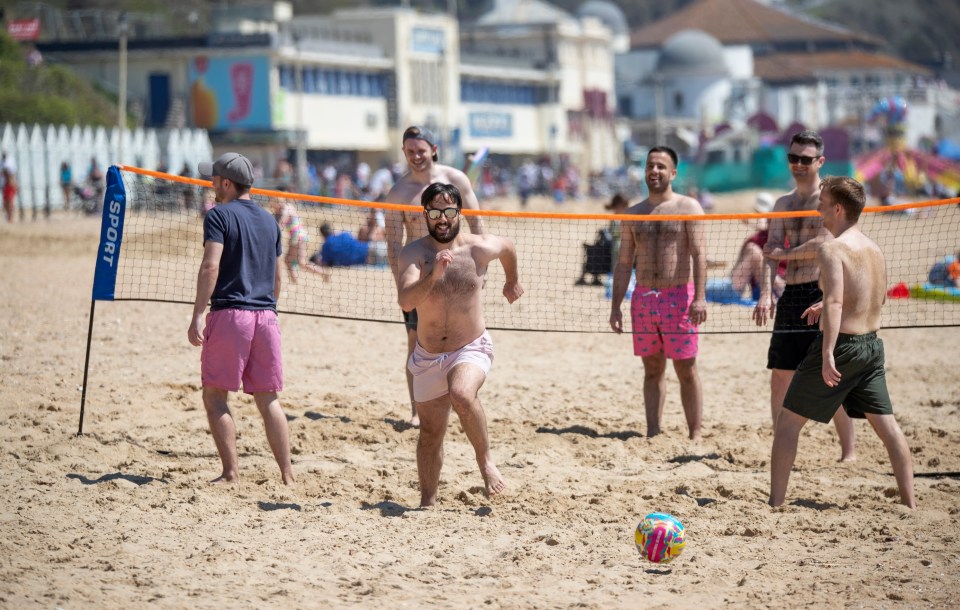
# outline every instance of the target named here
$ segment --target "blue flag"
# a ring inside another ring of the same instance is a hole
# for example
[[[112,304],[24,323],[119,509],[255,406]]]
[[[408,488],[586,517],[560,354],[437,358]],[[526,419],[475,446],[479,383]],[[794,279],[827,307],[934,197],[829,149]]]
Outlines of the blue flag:
[[[126,205],[125,187],[119,169],[115,166],[110,166],[106,176],[106,188],[104,199],[100,241],[98,250],[92,296],[93,300],[114,300],[115,285],[120,256]]]

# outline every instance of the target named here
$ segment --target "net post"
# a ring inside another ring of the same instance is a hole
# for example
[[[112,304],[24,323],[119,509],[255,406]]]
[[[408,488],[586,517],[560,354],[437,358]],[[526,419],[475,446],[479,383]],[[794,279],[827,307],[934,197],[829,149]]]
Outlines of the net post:
[[[77,436],[82,436],[83,432],[83,424],[85,409],[90,358],[92,338],[92,333],[94,320],[96,299],[92,299],[89,318],[88,331],[84,369],[83,376],[82,389],[78,429]]]

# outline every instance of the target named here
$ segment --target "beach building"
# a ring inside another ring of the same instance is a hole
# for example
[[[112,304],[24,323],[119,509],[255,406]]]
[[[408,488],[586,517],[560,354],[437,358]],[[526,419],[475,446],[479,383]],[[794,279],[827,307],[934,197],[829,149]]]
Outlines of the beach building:
[[[748,127],[756,134],[777,134],[799,124],[816,130],[836,126],[849,130],[854,150],[880,145],[883,129],[869,122],[870,111],[878,99],[901,96],[910,107],[904,128],[907,142],[913,146],[922,139],[936,137],[943,116],[957,114],[956,93],[934,80],[931,70],[892,56],[882,50],[883,41],[842,27],[803,16],[784,7],[751,0],[700,0],[665,18],[631,31],[629,51],[616,57],[618,112],[629,122],[633,142],[656,140],[672,143],[686,152],[700,147],[703,137]],[[732,146],[728,151],[734,156],[739,148]]]
[[[323,15],[294,15],[290,2],[215,7],[210,32],[173,36],[158,30],[150,19],[140,22],[137,16],[101,11],[99,25],[79,33],[69,29],[45,30],[37,44],[47,61],[66,63],[82,75],[116,92],[120,81],[118,42],[122,33],[126,40],[126,90],[130,109],[146,127],[196,127],[206,129],[216,150],[238,150],[268,169],[282,159],[297,160],[297,164],[333,162],[377,166],[401,160],[399,136],[407,125],[422,124],[437,133],[443,162],[459,164],[465,154],[484,146],[516,163],[528,157],[562,157],[590,172],[622,163],[614,116],[614,37],[602,19],[588,11],[575,16],[540,0],[500,0],[476,23],[461,26],[453,15],[393,7],[344,9]]]

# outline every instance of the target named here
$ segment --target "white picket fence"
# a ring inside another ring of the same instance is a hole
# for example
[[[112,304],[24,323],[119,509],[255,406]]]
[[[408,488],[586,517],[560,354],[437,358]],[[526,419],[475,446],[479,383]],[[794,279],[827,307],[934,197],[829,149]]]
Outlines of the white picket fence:
[[[3,124],[0,139],[0,149],[16,161],[19,190],[17,204],[22,209],[63,209],[64,199],[60,183],[61,165],[65,160],[71,167],[73,184],[80,187],[84,184],[91,164],[94,159],[104,175],[108,167],[118,163],[157,170],[163,162],[170,173],[178,174],[186,162],[195,176],[197,163],[211,158],[213,149],[206,131],[199,129],[152,130],[148,129],[122,130],[105,128],[28,125]],[[118,158],[121,149],[123,159]]]

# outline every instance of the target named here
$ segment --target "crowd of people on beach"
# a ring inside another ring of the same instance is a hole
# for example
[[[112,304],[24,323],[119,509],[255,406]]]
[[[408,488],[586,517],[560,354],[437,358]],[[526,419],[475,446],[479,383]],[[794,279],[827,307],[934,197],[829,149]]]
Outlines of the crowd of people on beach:
[[[204,405],[222,464],[219,482],[235,482],[240,474],[228,394],[242,389],[254,396],[284,483],[293,483],[287,426],[279,400],[283,380],[276,310],[285,268],[291,282],[301,267],[325,274],[336,264],[380,264],[391,269],[409,342],[405,362],[410,402],[410,426],[420,428],[416,453],[422,507],[437,504],[445,432],[451,412],[456,413],[472,447],[487,495],[502,494],[508,486],[492,455],[486,419],[478,394],[493,362],[493,341],[485,327],[481,295],[489,266],[498,261],[506,274],[502,294],[510,305],[523,296],[516,244],[486,231],[480,216],[461,212],[480,209],[482,203],[465,172],[438,162],[436,138],[428,129],[414,125],[403,132],[402,147],[408,172],[392,180],[383,201],[419,205],[418,212],[372,210],[356,236],[323,225],[324,247],[306,262],[306,237],[294,205],[278,197],[272,204],[272,214],[254,203],[249,193],[258,173],[244,156],[229,152],[197,169],[213,183],[217,203],[204,217],[204,246],[188,340],[202,349],[201,372]],[[818,211],[818,216],[764,219],[744,242],[728,281],[735,292],[750,290],[756,302],[749,314],[758,327],[773,322],[767,365],[771,373],[770,408],[774,438],[771,454],[770,506],[783,505],[801,430],[809,420],[836,423],[843,462],[856,459],[852,418],[867,418],[887,450],[903,504],[914,508],[913,471],[907,442],[895,419],[885,380],[883,346],[876,334],[886,293],[886,265],[879,246],[860,231],[858,220],[867,200],[864,187],[851,178],[819,176],[824,160],[823,140],[813,131],[794,134],[786,160],[797,187],[779,198],[757,197],[757,212]],[[611,276],[610,327],[614,333],[631,332],[634,356],[641,358],[647,436],[659,436],[666,398],[665,371],[670,360],[680,383],[680,399],[691,442],[701,441],[703,396],[697,364],[699,327],[707,322],[707,244],[702,223],[685,221],[705,214],[701,201],[673,190],[679,159],[673,148],[655,145],[648,152],[643,173],[647,196],[635,204],[618,192],[607,207],[618,216],[607,230],[606,268]],[[605,268],[584,266],[584,276],[593,272],[595,281]],[[630,326],[624,324],[623,301],[629,299]],[[670,221],[645,222],[651,217],[669,215]]]
[[[415,212],[370,207],[357,230],[338,228],[325,221],[318,229],[323,242],[311,251],[311,228],[304,224],[293,193],[299,185],[293,164],[281,159],[268,179],[259,166],[236,152],[198,166],[196,175],[211,182],[212,189],[155,178],[150,184],[165,208],[196,212],[203,220],[204,246],[188,340],[203,350],[201,370],[203,400],[223,468],[219,481],[234,482],[240,475],[228,393],[242,390],[255,396],[284,484],[294,480],[286,421],[279,399],[283,379],[276,311],[284,279],[297,284],[301,270],[330,278],[333,268],[368,264],[391,270],[407,336],[405,368],[410,405],[409,426],[420,428],[417,457],[422,506],[436,504],[445,432],[451,411],[456,413],[474,449],[487,494],[496,496],[507,488],[491,452],[485,415],[478,396],[493,359],[493,342],[485,327],[480,295],[490,263],[500,262],[506,275],[502,296],[511,304],[523,296],[516,244],[486,231],[481,215],[461,215],[494,197],[516,195],[523,209],[532,196],[547,196],[557,204],[583,196],[610,196],[606,209],[616,216],[584,248],[584,264],[576,286],[606,285],[610,306],[609,326],[614,333],[631,332],[634,356],[641,358],[647,436],[659,435],[666,398],[665,373],[670,360],[679,381],[681,403],[691,442],[702,439],[702,391],[697,366],[699,326],[707,323],[707,301],[747,304],[756,326],[773,323],[768,356],[772,429],[770,505],[783,504],[801,429],[810,420],[835,424],[843,462],[856,460],[853,418],[867,418],[887,449],[903,504],[914,507],[911,455],[895,418],[885,379],[880,312],[887,295],[886,263],[878,245],[859,230],[859,218],[869,191],[851,177],[820,177],[825,158],[823,139],[812,130],[794,133],[785,159],[796,187],[784,195],[757,194],[749,231],[727,276],[708,280],[706,270],[719,264],[709,259],[703,223],[687,221],[711,210],[711,195],[704,189],[673,190],[680,164],[676,151],[664,145],[649,148],[643,170],[591,174],[585,185],[577,168],[565,159],[526,160],[515,169],[492,160],[460,169],[439,163],[437,140],[429,128],[410,126],[400,141],[406,165],[307,165],[308,192],[337,198],[418,206]],[[78,184],[68,161],[59,167],[66,209],[101,199],[105,176],[94,156]],[[930,283],[939,288],[960,288],[960,252],[947,254],[931,269]],[[6,220],[13,223],[17,165],[5,153],[0,161],[0,183]],[[253,184],[276,191],[264,208],[250,197]],[[819,214],[787,219],[769,213],[807,211]],[[184,163],[179,176],[193,179],[192,167]],[[897,193],[896,173],[890,173],[891,192]],[[628,300],[629,329],[621,309]]]

